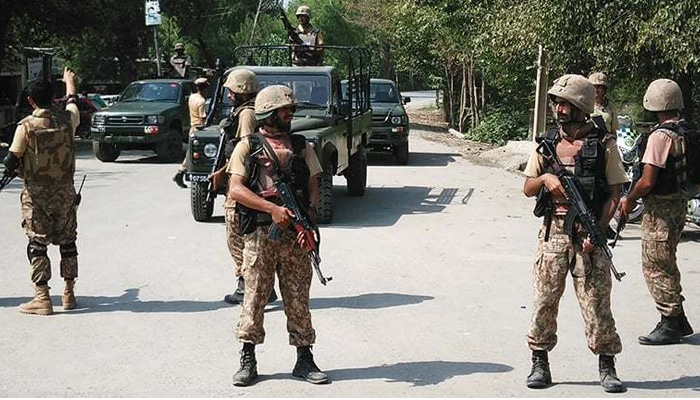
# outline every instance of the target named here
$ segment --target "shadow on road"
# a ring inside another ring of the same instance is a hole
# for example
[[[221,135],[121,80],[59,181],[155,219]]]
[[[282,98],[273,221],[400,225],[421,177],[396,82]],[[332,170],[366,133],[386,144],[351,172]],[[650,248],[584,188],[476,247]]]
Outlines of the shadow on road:
[[[388,365],[331,370],[327,371],[329,378],[333,381],[342,381],[380,379],[390,382],[402,382],[409,383],[415,386],[422,386],[435,385],[457,376],[464,376],[479,373],[504,373],[514,370],[511,366],[493,363],[467,362],[441,361],[422,361],[418,362],[407,362]],[[291,374],[284,373],[262,376],[260,381],[271,380],[293,379]]]
[[[391,187],[375,187],[371,186],[366,189],[365,196],[361,199],[362,207],[358,207],[358,199],[349,197],[344,193],[334,193],[335,213],[333,221],[330,226],[334,228],[355,228],[393,226],[402,215],[436,213],[443,211],[447,205],[451,204],[458,192],[459,188],[445,188],[438,192],[432,193],[434,188],[417,186]]]
[[[436,153],[414,152],[410,152],[410,154],[407,167],[444,167],[456,161],[455,157],[463,157],[458,153]],[[367,154],[369,166],[395,166],[398,168],[405,168],[406,166],[397,165],[393,154],[388,152],[370,152]]]
[[[623,381],[628,389],[657,390],[690,389],[694,391],[700,391],[700,376],[684,376],[675,379],[658,381],[651,380],[647,381]],[[595,381],[588,381],[584,382],[564,382],[556,383],[556,385],[592,386],[599,386],[601,382]]]
[[[349,309],[360,309],[364,310],[390,308],[417,304],[434,299],[432,296],[414,295],[394,293],[368,293],[356,296],[352,296],[329,298],[314,298],[310,299],[310,309],[315,310],[340,308]],[[284,306],[280,303],[275,303],[275,306],[267,309],[266,312],[271,312],[283,310]]]

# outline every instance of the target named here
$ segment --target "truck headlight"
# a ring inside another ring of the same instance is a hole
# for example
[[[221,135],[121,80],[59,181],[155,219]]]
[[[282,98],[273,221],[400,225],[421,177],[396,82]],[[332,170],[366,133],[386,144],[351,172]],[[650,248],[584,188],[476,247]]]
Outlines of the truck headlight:
[[[400,116],[393,116],[395,117],[391,117],[391,123],[395,125],[398,125],[402,123],[403,122],[403,118]]]
[[[163,116],[149,115],[151,116],[147,116],[146,121],[147,119],[147,124],[153,124],[151,125],[159,124],[163,124],[165,119]]]
[[[206,157],[211,158],[215,158],[217,154],[218,148],[216,144],[210,143],[206,145],[205,145],[203,149],[203,152]]]
[[[102,125],[104,124],[106,119],[105,115],[96,113],[93,116],[92,120],[92,124],[95,125]]]

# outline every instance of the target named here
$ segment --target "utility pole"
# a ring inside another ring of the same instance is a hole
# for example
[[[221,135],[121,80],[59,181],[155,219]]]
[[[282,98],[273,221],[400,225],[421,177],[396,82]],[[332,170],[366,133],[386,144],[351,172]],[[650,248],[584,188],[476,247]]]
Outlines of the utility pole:
[[[538,137],[540,133],[544,132],[546,127],[546,114],[547,96],[546,91],[548,79],[546,55],[542,45],[539,45],[539,52],[537,64],[537,75],[536,88],[535,105],[532,135],[533,142]]]

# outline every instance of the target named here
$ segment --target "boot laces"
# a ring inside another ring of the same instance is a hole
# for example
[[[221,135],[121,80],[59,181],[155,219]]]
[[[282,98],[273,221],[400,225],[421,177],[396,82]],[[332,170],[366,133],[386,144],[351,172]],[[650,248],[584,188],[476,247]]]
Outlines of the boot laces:
[[[251,353],[243,351],[241,353],[241,358],[240,362],[242,368],[247,367],[252,367],[255,363],[255,357],[254,353]]]

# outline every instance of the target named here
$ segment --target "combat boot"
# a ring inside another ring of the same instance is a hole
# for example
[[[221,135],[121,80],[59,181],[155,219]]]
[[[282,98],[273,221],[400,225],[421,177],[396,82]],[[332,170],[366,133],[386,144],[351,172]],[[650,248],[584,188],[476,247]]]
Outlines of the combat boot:
[[[237,287],[232,294],[227,294],[224,298],[224,302],[235,305],[238,304],[242,304],[245,292],[245,285],[243,277],[237,277]]]
[[[76,305],[76,301],[74,291],[75,279],[66,279],[65,284],[64,291],[62,297],[62,306],[64,310],[70,310],[74,309]]]
[[[680,343],[681,334],[679,329],[677,317],[670,317],[662,316],[660,321],[652,332],[645,336],[640,336],[637,341],[642,345],[663,345]]]
[[[233,385],[236,386],[243,387],[251,385],[258,376],[257,369],[257,364],[255,356],[255,344],[249,343],[244,343],[242,350],[240,352],[241,357],[240,360],[240,369],[233,375]]]
[[[677,319],[680,332],[680,335],[683,337],[691,335],[694,333],[693,329],[689,323],[689,322],[684,312],[684,311],[676,317]]]
[[[532,368],[530,373],[527,378],[526,384],[528,388],[543,388],[551,385],[552,381],[547,352],[542,350],[532,350]]]
[[[184,177],[185,171],[180,170],[179,169],[172,179],[180,188],[187,188],[187,187],[184,182]]]
[[[601,386],[604,388],[605,392],[612,393],[617,393],[624,392],[626,388],[617,376],[614,356],[606,355],[599,355],[599,369]]]
[[[33,299],[27,303],[22,303],[19,307],[21,313],[43,315],[53,315],[53,307],[49,292],[49,288],[48,285],[35,285],[35,295]]]
[[[292,373],[296,377],[301,378],[313,384],[325,384],[330,383],[330,381],[325,373],[320,370],[314,361],[310,346],[304,346],[300,347],[297,347],[297,361]]]

